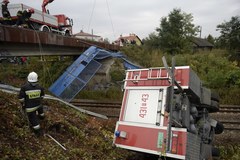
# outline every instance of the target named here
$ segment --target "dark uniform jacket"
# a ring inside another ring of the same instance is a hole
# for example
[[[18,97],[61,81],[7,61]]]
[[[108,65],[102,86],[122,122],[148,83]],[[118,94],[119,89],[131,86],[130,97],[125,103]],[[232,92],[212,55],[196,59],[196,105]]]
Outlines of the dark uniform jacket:
[[[38,84],[30,83],[29,82],[22,86],[19,95],[19,100],[23,102],[25,102],[25,107],[28,113],[29,112],[34,111],[40,107],[42,99],[43,99],[44,93],[44,88],[42,87]]]
[[[22,16],[25,21],[29,21],[29,20],[32,15],[32,13],[31,13],[26,10],[25,9],[22,13]]]
[[[21,20],[24,28],[31,28],[32,26],[31,25],[30,18],[32,15],[32,13],[31,13],[26,10],[25,9],[22,13],[22,15]]]
[[[3,18],[10,19],[11,17],[10,13],[6,4],[2,3],[2,12]]]

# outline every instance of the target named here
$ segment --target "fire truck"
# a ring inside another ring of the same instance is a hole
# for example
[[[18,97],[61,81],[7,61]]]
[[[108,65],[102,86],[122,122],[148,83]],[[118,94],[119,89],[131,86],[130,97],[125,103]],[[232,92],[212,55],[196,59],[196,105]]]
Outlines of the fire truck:
[[[181,66],[175,67],[174,60],[169,68],[164,57],[163,58],[164,67],[127,70],[124,85],[124,94],[119,119],[116,124],[113,144],[118,147],[151,155],[155,155],[159,159],[163,158],[170,159],[197,160],[203,160],[210,159],[214,156],[218,156],[219,150],[214,147],[214,136],[223,132],[224,127],[221,122],[218,121],[211,118],[209,113],[216,112],[218,111],[219,101],[219,96],[209,89],[204,87],[200,79],[189,66]]]
[[[54,15],[49,14],[46,9],[45,10],[46,5],[51,2],[45,2],[50,0],[43,0],[42,11],[35,9],[34,8],[34,12],[32,15],[30,19],[32,25],[35,30],[37,30],[47,32],[51,32],[63,35],[69,36],[72,34],[72,30],[73,20],[69,18],[65,15],[64,14]],[[19,11],[23,11],[31,8],[33,8],[24,4],[8,4],[8,8],[10,13],[12,17],[13,25],[17,20],[17,12]],[[0,13],[0,20],[2,17],[2,13]],[[1,5],[0,7],[1,9]]]

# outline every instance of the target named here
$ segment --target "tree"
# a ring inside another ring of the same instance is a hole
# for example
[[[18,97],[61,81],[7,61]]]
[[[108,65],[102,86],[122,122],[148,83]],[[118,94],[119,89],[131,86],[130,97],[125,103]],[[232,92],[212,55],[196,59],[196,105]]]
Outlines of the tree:
[[[159,41],[161,49],[165,52],[172,54],[183,53],[192,49],[192,38],[197,35],[198,30],[199,32],[199,27],[197,27],[192,23],[193,19],[193,17],[191,14],[187,14],[181,11],[181,9],[173,9],[173,11],[167,16],[169,17],[163,17],[161,20],[160,27],[155,30],[158,32]]]
[[[211,34],[209,34],[207,38],[208,42],[209,42],[214,45],[215,44],[215,40]]]
[[[220,30],[220,34],[221,34],[219,38],[218,38],[221,44],[221,46],[223,46],[227,49],[231,51],[234,50],[238,49],[239,51],[240,43],[240,18],[239,16],[235,16],[234,18],[233,16],[229,22],[225,22],[221,24],[217,25],[217,30]]]
[[[157,49],[155,48],[160,48],[159,39],[159,37],[155,34],[157,33],[152,32],[154,33],[150,33],[148,37],[144,39],[143,40],[144,47],[145,45],[146,47],[152,49],[150,48]]]
[[[220,38],[219,36],[218,41],[222,47],[226,48],[229,52],[230,56],[230,60],[235,61],[236,61],[238,66],[240,67],[240,18],[239,16],[235,16],[234,18],[233,16],[229,22],[225,22],[221,24],[217,25],[217,30],[220,30]]]

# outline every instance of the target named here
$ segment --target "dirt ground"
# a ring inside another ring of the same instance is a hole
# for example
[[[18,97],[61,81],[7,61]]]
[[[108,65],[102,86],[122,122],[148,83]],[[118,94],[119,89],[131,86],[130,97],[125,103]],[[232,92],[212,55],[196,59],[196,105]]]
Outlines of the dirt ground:
[[[124,159],[128,159],[129,155],[131,157],[133,153],[128,151],[119,149],[112,146],[115,121],[100,119],[88,116],[56,102],[48,101],[44,101],[46,117],[41,123],[45,136],[37,137],[30,129],[24,115],[20,112],[21,108],[16,95],[13,95],[0,92],[0,149],[0,158],[3,159],[64,159],[103,160]],[[47,134],[50,135],[58,141],[63,147],[62,147],[52,140]]]

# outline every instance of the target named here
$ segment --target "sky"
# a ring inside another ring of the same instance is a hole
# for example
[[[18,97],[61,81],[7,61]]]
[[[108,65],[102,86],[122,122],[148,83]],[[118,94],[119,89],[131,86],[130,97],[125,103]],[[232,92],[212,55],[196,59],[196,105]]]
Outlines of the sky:
[[[193,25],[202,27],[201,37],[204,38],[210,34],[215,37],[217,37],[221,34],[216,29],[216,25],[229,21],[234,16],[240,16],[240,0],[55,0],[47,6],[47,7],[52,15],[59,14],[64,14],[70,18],[72,18],[74,23],[73,28],[73,34],[77,33],[82,30],[87,33],[93,33],[94,35],[98,35],[104,38],[108,38],[110,42],[116,40],[120,35],[127,36],[131,33],[136,34],[141,39],[148,37],[149,33],[155,32],[155,29],[160,26],[161,17],[167,17],[173,9],[177,8],[188,14],[193,14]],[[21,3],[39,10],[41,9],[42,0],[10,0],[10,3]]]

